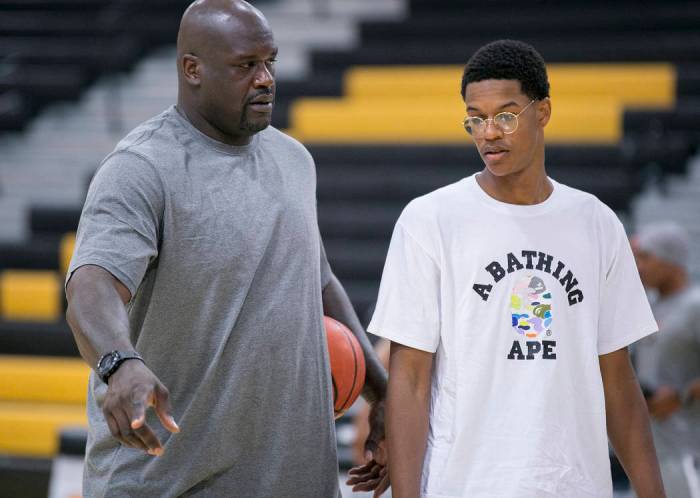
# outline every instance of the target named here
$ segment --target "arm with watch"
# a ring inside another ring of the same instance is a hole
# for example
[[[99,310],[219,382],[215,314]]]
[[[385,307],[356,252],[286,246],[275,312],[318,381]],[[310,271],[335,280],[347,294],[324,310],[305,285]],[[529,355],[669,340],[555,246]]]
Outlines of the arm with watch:
[[[108,386],[107,393],[102,404],[103,413],[112,434],[123,445],[143,450],[154,457],[163,454],[163,447],[151,428],[145,422],[145,414],[148,407],[153,407],[164,427],[171,432],[178,432],[179,428],[170,413],[169,394],[167,389],[147,366],[130,341],[128,316],[125,305],[132,299],[129,290],[107,270],[95,265],[86,265],[77,269],[71,277],[66,288],[68,304],[66,316],[82,357]]]

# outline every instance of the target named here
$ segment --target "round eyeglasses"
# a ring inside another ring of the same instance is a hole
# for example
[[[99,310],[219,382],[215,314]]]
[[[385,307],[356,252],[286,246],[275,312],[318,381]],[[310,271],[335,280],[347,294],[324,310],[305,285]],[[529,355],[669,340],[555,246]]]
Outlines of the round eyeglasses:
[[[524,112],[536,99],[532,99],[520,112],[516,114],[509,112],[502,112],[497,114],[491,118],[484,119],[476,116],[466,116],[463,121],[463,125],[468,134],[474,136],[480,136],[485,132],[489,121],[497,128],[505,134],[512,134],[518,129],[518,116]]]

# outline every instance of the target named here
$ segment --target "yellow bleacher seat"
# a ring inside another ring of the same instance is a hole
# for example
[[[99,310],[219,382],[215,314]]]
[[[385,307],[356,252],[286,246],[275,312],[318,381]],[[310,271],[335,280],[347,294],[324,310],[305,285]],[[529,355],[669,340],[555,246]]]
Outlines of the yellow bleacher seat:
[[[57,452],[59,431],[64,427],[86,425],[85,406],[89,368],[82,360],[73,358],[63,358],[5,355],[0,355],[0,453],[22,456],[37,457],[51,457]]]
[[[7,355],[0,355],[0,400],[13,401],[49,402],[85,404],[86,399],[89,368],[85,362],[76,358],[62,358],[31,356]]]
[[[642,64],[554,64],[547,66],[552,98],[591,97],[600,96],[617,98],[625,107],[659,107],[670,108],[675,104],[676,74],[674,65],[662,63]],[[461,105],[460,86],[463,66],[380,66],[372,67],[362,66],[349,69],[344,78],[344,93],[347,98],[387,98],[403,100],[420,96],[428,96],[436,98],[458,98]]]
[[[8,270],[0,273],[0,317],[5,320],[52,321],[58,320],[62,314],[62,282],[57,272],[49,271]]]
[[[462,67],[456,66],[352,67],[345,75],[344,98],[301,98],[290,106],[290,134],[305,142],[350,143],[358,142],[381,143],[461,143],[470,140],[460,125],[464,115],[464,105],[459,94]],[[671,108],[675,103],[676,74],[672,64],[555,64],[548,67],[553,105],[552,120],[545,130],[545,139],[550,143],[616,144],[622,137],[622,116],[625,108]]]
[[[413,99],[411,106],[399,101],[387,101],[377,100],[362,106],[350,101],[334,99],[305,99],[295,104],[291,112],[291,120],[295,127],[288,131],[300,141],[344,143],[362,142],[369,143],[395,142],[402,143],[463,143],[472,141],[461,124],[465,114],[462,106],[421,99]],[[545,131],[546,140],[550,143],[572,143],[615,144],[621,137],[622,127],[621,123],[622,115],[620,104],[615,100],[599,99],[604,105],[592,106],[583,101],[554,101],[552,118]]]
[[[75,232],[70,232],[65,234],[62,238],[60,242],[59,249],[59,256],[60,272],[62,276],[65,276],[68,269],[71,258],[74,250],[75,244]]]
[[[78,404],[25,403],[18,402],[0,401],[0,453],[31,457],[52,457],[58,450],[59,435],[62,428],[87,425],[86,417],[85,406]]]

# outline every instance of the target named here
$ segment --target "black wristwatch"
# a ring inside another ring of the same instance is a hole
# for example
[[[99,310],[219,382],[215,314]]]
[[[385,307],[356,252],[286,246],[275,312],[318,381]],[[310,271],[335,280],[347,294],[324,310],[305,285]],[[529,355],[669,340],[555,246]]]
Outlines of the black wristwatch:
[[[102,355],[97,364],[96,370],[98,375],[106,385],[110,376],[115,373],[121,364],[125,361],[131,359],[137,359],[143,362],[143,358],[135,351],[124,352],[126,351],[117,351],[115,350]]]

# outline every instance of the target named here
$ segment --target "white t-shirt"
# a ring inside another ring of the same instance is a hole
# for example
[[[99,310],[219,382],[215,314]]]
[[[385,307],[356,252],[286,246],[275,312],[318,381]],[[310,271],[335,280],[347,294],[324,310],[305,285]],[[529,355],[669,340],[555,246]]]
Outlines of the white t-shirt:
[[[370,332],[410,347],[435,353],[429,432],[422,483],[424,498],[612,498],[603,388],[597,355],[613,352],[657,330],[623,227],[612,211],[593,196],[553,181],[554,191],[544,203],[525,206],[502,203],[485,194],[472,176],[411,201],[396,223],[384,270],[376,310],[369,328]]]

